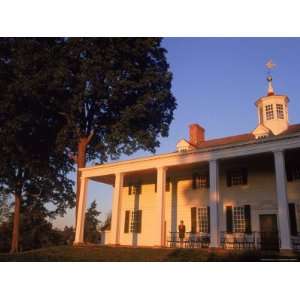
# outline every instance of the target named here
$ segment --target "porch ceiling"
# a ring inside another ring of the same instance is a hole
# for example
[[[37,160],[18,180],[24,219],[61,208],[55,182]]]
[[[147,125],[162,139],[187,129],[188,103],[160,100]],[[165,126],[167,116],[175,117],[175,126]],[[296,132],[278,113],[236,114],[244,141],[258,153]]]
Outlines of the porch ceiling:
[[[107,175],[95,177],[91,177],[90,180],[95,181],[100,183],[104,183],[110,185],[114,185],[115,179],[115,175],[113,174],[109,175]]]

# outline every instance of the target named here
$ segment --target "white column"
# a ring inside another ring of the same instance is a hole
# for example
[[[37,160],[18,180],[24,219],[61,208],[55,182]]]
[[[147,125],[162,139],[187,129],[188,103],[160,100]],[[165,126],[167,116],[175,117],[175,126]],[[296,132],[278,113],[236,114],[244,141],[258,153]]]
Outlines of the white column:
[[[291,244],[291,240],[289,222],[289,216],[288,203],[287,190],[286,175],[285,166],[284,151],[275,151],[274,154],[275,163],[276,185],[277,198],[278,208],[279,232],[280,232],[281,248],[282,250],[287,249],[292,249]]]
[[[210,185],[209,194],[210,216],[210,247],[219,247],[220,245],[219,222],[219,197],[220,199],[219,192],[219,165],[217,160],[211,160],[213,161],[209,161],[209,175]]]
[[[158,246],[165,246],[165,225],[164,227],[165,219],[165,192],[166,176],[167,168],[165,167],[161,167],[157,168],[157,190],[158,210],[158,226],[157,230],[158,234]]]
[[[88,182],[88,178],[81,177],[80,180],[80,191],[78,207],[77,220],[74,245],[75,244],[80,244],[84,242],[84,230],[85,216],[86,204],[87,198],[86,200]]]
[[[120,242],[120,219],[121,199],[121,190],[123,186],[124,177],[123,173],[116,173],[115,176],[115,184],[113,194],[112,212],[111,229],[111,243],[115,244],[119,244]]]

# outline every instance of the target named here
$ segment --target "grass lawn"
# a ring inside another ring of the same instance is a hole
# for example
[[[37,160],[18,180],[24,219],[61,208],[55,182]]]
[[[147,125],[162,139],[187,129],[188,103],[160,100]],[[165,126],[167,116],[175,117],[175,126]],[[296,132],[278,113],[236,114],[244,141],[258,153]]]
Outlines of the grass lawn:
[[[128,262],[126,261],[135,262],[145,261],[147,262],[184,261],[188,262],[207,261],[300,261],[300,253],[286,253],[272,252],[250,251],[237,251],[202,249],[180,249],[158,248],[141,248],[119,247],[95,246],[84,246],[80,247],[64,246],[53,247],[23,252],[16,255],[0,254],[0,261],[91,261],[114,262],[119,261]]]

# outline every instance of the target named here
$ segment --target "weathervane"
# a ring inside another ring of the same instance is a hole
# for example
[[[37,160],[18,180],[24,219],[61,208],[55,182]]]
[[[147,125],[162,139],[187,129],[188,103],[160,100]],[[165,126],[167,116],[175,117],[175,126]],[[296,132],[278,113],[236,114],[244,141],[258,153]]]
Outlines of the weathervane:
[[[274,91],[272,85],[272,81],[271,70],[276,67],[276,64],[273,63],[271,59],[266,63],[266,66],[268,70],[268,75],[267,79],[268,83],[268,95],[274,95]]]
[[[276,65],[276,64],[273,63],[271,58],[266,64],[266,66],[269,70],[269,71],[277,66]]]
[[[277,65],[273,63],[271,58],[266,64],[266,66],[268,70],[268,77],[271,77],[271,70],[275,68],[276,66]]]

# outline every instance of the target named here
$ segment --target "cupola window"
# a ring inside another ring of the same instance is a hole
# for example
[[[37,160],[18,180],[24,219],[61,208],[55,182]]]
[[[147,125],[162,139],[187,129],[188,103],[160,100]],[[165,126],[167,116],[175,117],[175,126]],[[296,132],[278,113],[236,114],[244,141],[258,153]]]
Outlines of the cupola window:
[[[267,120],[271,120],[274,119],[273,105],[271,104],[265,106],[266,114],[266,118]]]
[[[277,118],[280,119],[284,119],[283,105],[281,104],[276,104]]]

